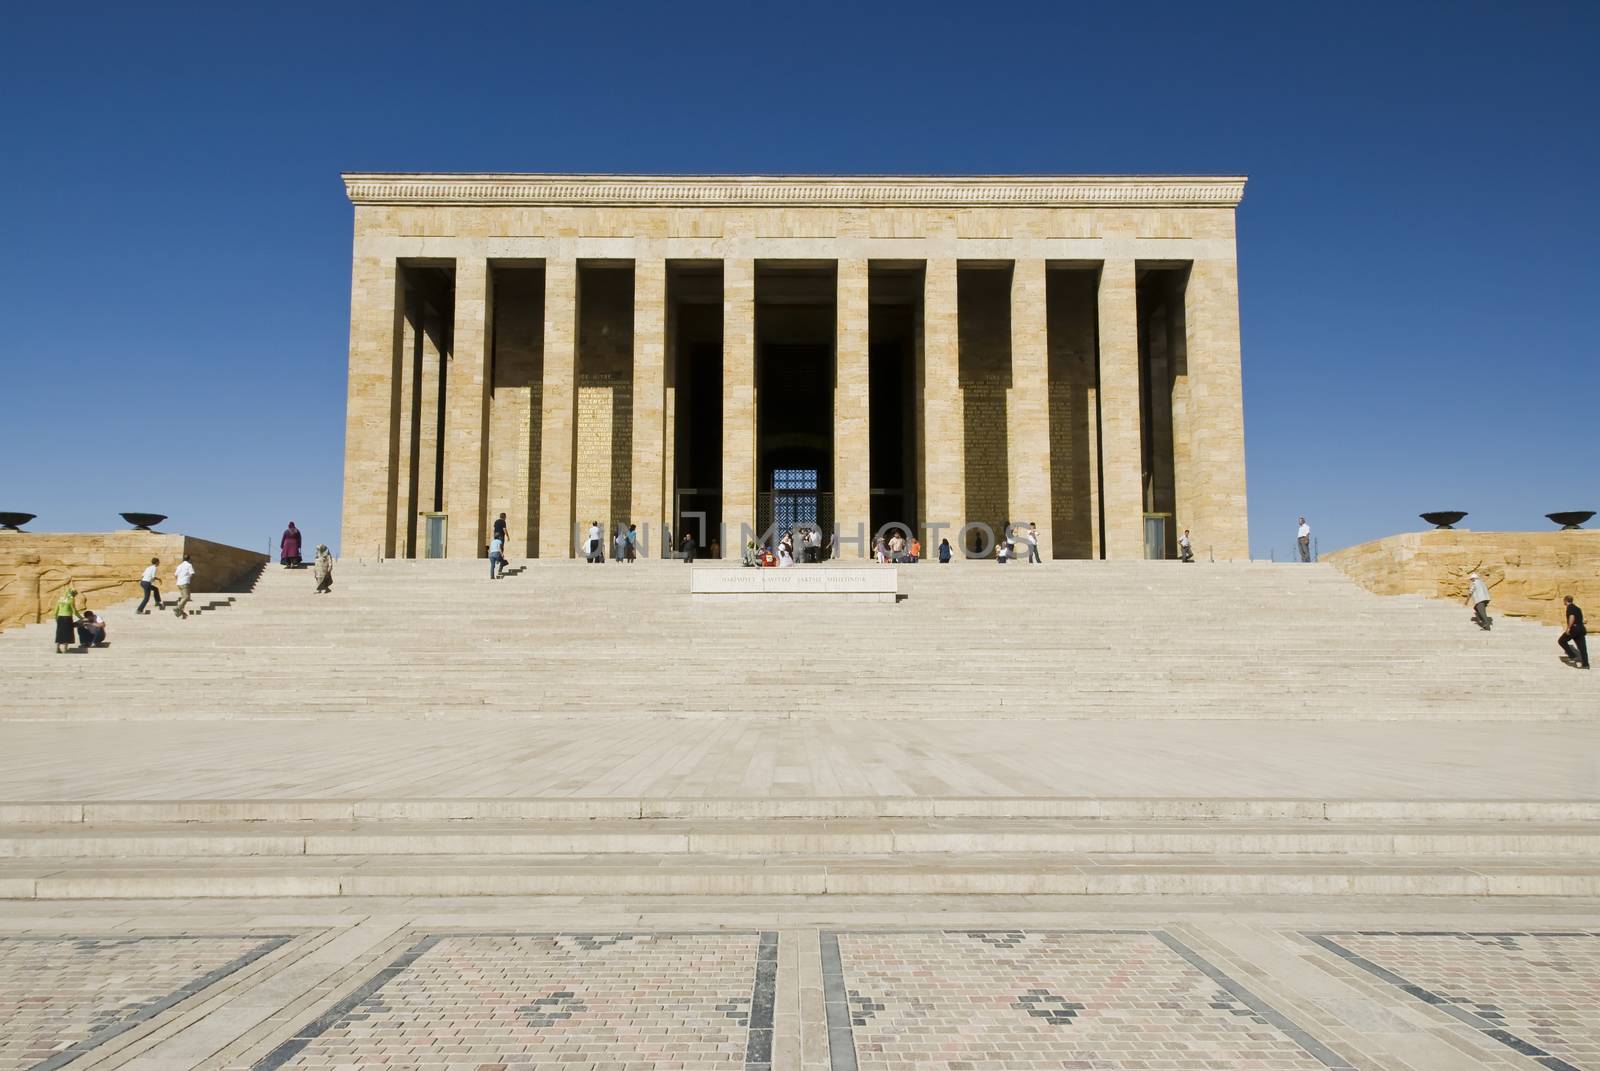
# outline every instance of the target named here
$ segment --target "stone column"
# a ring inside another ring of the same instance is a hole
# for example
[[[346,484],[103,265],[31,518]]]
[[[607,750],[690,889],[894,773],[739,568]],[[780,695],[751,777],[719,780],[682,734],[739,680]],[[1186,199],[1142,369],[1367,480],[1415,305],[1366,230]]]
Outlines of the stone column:
[[[839,549],[853,557],[864,557],[870,538],[870,455],[868,262],[862,258],[837,261],[836,360],[834,395],[834,461],[833,484],[835,524],[844,538]],[[862,542],[854,542],[860,533]]]
[[[489,286],[487,261],[481,257],[458,258],[455,273],[455,305],[450,362],[446,381],[444,506],[448,515],[447,556],[451,558],[478,558],[486,555],[487,537],[485,522],[488,448],[488,408]]]
[[[634,261],[633,420],[631,501],[629,521],[637,525],[650,553],[641,558],[659,557],[663,518],[662,510],[666,449],[665,364],[665,260],[657,257]]]
[[[352,265],[351,318],[341,555],[352,558],[380,558],[394,554],[395,504],[395,469],[398,462],[397,379],[399,358],[398,337],[403,301],[395,258],[356,255]]]
[[[753,259],[743,257],[724,260],[723,391],[722,523],[725,534],[721,550],[724,557],[738,559],[742,544],[741,535],[744,526],[755,527],[756,445],[755,376],[755,267]]]
[[[395,484],[395,522],[394,555],[402,558],[415,557],[413,532],[416,510],[412,495],[416,482],[416,421],[414,417],[420,349],[420,301],[399,286],[401,304],[399,357],[396,365],[397,457],[393,472]]]
[[[441,386],[443,357],[440,342],[444,333],[443,316],[424,300],[421,307],[421,366],[418,378],[418,389],[421,395],[419,426],[417,430],[418,450],[418,486],[416,508],[419,512],[434,512],[442,509],[443,501],[439,480],[440,476],[439,425],[443,402]]]
[[[1038,524],[1040,555],[1047,561],[1052,557],[1051,457],[1049,415],[1049,356],[1047,331],[1046,266],[1042,258],[1014,262],[1011,291],[1011,349],[1012,381],[1007,396],[1007,412],[1010,510],[1012,523],[1023,528],[1030,522]]]
[[[1187,497],[1191,537],[1197,550],[1209,547],[1218,559],[1246,559],[1249,555],[1243,424],[1237,269],[1233,259],[1195,261],[1191,267],[1185,298],[1187,394],[1184,410],[1185,468],[1181,484]]]
[[[940,538],[948,538],[959,555],[961,547],[956,536],[965,520],[964,458],[964,418],[959,377],[957,262],[953,259],[939,259],[926,262],[923,319],[923,343],[919,382],[921,397],[921,422],[919,440],[922,464],[920,493],[925,557],[935,558]]]
[[[573,518],[577,324],[578,296],[576,260],[568,258],[551,258],[545,262],[545,279],[540,498],[539,557],[550,559],[573,558],[576,543]]]
[[[1101,478],[1100,495],[1104,528],[1103,556],[1108,559],[1138,559],[1143,557],[1143,509],[1138,330],[1135,262],[1131,259],[1107,260],[1102,266],[1098,305],[1100,439],[1101,443]]]

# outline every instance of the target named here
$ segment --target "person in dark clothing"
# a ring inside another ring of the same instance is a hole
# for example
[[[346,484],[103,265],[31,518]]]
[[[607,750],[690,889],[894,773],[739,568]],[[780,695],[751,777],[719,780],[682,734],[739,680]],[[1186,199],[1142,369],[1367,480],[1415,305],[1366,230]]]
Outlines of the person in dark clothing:
[[[1583,611],[1574,601],[1572,596],[1568,595],[1563,598],[1566,628],[1559,638],[1559,642],[1566,656],[1565,661],[1577,668],[1586,670],[1590,668],[1586,642],[1586,630]]]
[[[682,554],[683,560],[687,563],[692,564],[694,560],[696,547],[692,535],[686,533],[683,538],[682,543]]]
[[[79,641],[79,645],[85,648],[102,646],[106,640],[107,630],[105,622],[98,615],[91,611],[84,610],[81,618],[77,624],[77,633]]]
[[[952,555],[952,549],[947,538],[942,539],[937,551],[938,555],[938,561],[942,564],[947,564],[951,561]]]
[[[302,535],[292,520],[282,535],[280,541],[280,560],[282,565],[287,568],[298,568],[302,563],[301,553]]]

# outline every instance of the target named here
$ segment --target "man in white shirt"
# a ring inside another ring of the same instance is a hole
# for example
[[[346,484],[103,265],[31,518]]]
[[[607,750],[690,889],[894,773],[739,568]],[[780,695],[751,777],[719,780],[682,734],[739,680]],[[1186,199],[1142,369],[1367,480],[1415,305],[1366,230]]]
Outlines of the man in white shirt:
[[[1301,562],[1306,563],[1311,562],[1310,549],[1310,541],[1311,529],[1304,516],[1300,516],[1297,532],[1297,543]]]
[[[1473,608],[1474,614],[1473,620],[1482,630],[1489,631],[1492,626],[1492,621],[1487,612],[1490,596],[1486,584],[1477,572],[1471,572],[1467,602]]]
[[[1043,564],[1038,548],[1039,532],[1035,522],[1030,522],[1025,536],[1028,547],[1028,563],[1035,564]]]
[[[1180,562],[1184,562],[1193,563],[1193,558],[1192,545],[1189,530],[1185,529],[1180,537],[1178,541],[1178,545],[1180,553]]]
[[[159,562],[159,558],[152,558],[150,564],[144,571],[139,582],[143,593],[143,597],[136,610],[136,614],[147,614],[146,606],[153,596],[157,610],[164,609],[157,578]]]
[[[175,580],[180,596],[175,608],[176,616],[181,619],[186,619],[187,615],[185,608],[190,598],[190,589],[195,571],[189,556],[185,554],[175,570]]]

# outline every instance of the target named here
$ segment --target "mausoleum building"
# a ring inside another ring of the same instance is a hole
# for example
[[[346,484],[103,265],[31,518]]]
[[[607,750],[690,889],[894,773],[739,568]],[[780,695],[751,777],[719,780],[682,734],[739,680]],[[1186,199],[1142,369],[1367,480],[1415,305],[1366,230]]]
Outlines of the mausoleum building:
[[[964,549],[983,549],[984,531],[1036,522],[1045,558],[1170,557],[1182,529],[1219,559],[1248,556],[1234,219],[1243,177],[684,177],[467,174],[345,174],[355,214],[342,554],[355,557],[483,556],[494,517],[507,514],[511,557],[571,558],[587,525],[638,524],[651,557],[660,557],[663,528],[736,559],[745,532],[812,522],[833,534],[838,557],[863,557],[873,533],[895,524]]]

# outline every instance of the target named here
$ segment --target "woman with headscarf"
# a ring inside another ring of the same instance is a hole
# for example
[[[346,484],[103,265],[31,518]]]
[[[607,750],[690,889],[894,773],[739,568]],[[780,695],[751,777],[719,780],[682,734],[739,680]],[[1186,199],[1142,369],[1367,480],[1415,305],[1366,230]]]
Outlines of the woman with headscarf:
[[[314,593],[323,593],[331,590],[333,565],[331,556],[325,544],[319,544],[316,549],[316,555],[314,565],[314,576],[317,582]]]
[[[74,586],[69,582],[58,598],[55,610],[55,637],[56,653],[67,653],[68,647],[74,643],[74,627],[78,616],[77,593]]]
[[[280,541],[280,562],[286,567],[297,567],[302,563],[301,552],[302,535],[291,520]]]

